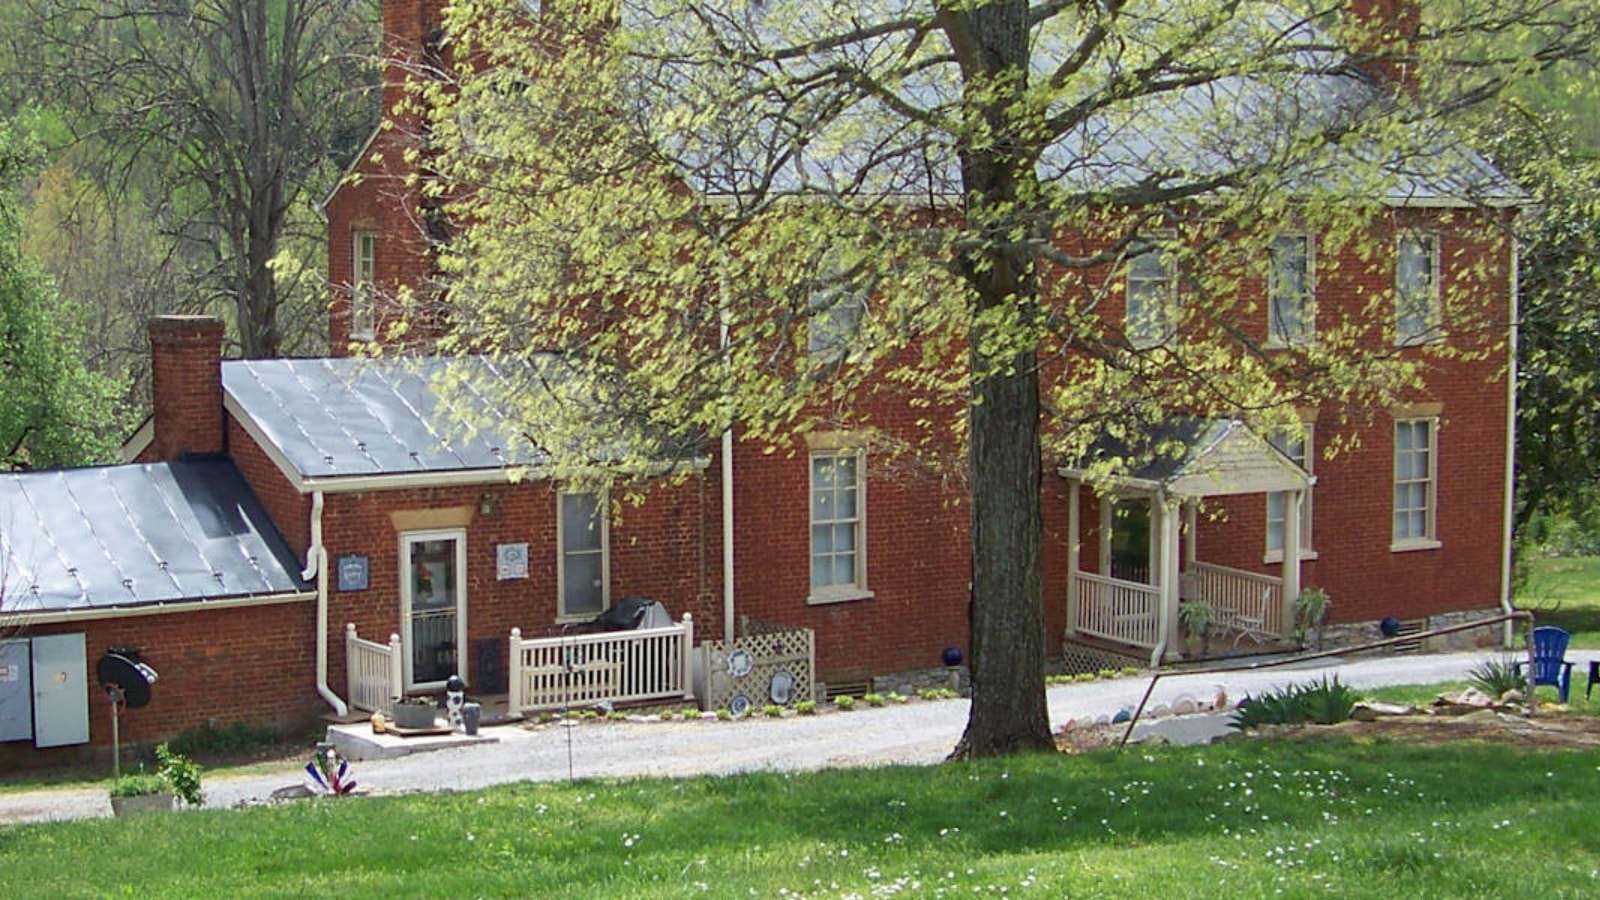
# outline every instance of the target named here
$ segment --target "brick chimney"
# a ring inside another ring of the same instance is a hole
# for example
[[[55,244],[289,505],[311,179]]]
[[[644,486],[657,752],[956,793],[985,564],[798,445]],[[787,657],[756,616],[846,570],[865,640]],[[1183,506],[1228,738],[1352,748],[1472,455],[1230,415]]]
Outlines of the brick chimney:
[[[1411,60],[1421,25],[1421,0],[1349,0],[1348,12],[1367,31],[1368,39],[1352,49],[1359,54],[1372,57],[1361,62],[1360,67],[1372,78],[1397,90],[1412,94],[1417,86],[1414,64]]]
[[[152,456],[159,460],[172,460],[191,455],[214,455],[223,452],[223,405],[220,364],[224,327],[220,319],[210,316],[162,315],[151,318],[148,328],[151,351],[153,421]]]

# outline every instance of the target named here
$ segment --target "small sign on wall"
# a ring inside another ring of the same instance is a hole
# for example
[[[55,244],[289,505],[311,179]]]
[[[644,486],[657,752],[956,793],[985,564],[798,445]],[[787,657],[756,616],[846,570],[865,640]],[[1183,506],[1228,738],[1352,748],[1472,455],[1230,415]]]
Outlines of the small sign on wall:
[[[514,544],[501,544],[496,546],[497,566],[497,580],[510,580],[525,579],[529,577],[529,546],[526,542]]]
[[[366,555],[349,554],[338,556],[336,560],[337,590],[342,592],[367,590],[369,586],[369,561]]]

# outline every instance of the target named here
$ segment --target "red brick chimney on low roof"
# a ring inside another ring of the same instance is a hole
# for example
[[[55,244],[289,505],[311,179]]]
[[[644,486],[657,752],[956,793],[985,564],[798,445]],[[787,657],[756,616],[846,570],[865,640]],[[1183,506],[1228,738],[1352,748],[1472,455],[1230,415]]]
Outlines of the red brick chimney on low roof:
[[[1421,0],[1348,0],[1349,14],[1365,26],[1370,36],[1365,45],[1351,48],[1357,53],[1367,57],[1360,65],[1371,77],[1398,90],[1413,92],[1417,85],[1413,55],[1421,24]]]
[[[224,451],[223,406],[220,365],[225,326],[214,316],[162,315],[151,318],[148,326],[152,372],[153,439],[146,457],[158,460],[171,460],[193,455],[215,455]]]

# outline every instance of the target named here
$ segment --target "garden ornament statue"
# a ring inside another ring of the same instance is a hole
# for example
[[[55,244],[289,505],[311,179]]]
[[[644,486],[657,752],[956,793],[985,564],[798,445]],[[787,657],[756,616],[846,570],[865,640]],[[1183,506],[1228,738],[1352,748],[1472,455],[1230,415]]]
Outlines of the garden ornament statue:
[[[465,682],[457,675],[453,675],[446,681],[446,705],[448,719],[453,730],[461,730],[463,726],[463,720],[462,709],[465,702]]]

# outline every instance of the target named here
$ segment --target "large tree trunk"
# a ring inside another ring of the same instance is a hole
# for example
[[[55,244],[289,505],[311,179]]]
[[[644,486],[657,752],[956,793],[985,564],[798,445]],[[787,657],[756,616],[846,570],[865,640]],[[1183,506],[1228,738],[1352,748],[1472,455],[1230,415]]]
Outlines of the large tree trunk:
[[[972,699],[967,727],[952,756],[960,759],[1053,747],[1045,699],[1041,576],[1040,407],[1036,355],[1031,349],[1007,360],[985,358],[981,331],[971,336],[972,363],[976,376],[969,413],[972,561],[970,620]],[[1014,216],[1032,190],[1031,153],[1007,137],[1015,134],[1003,94],[982,93],[978,113],[995,140],[962,152],[962,172],[969,220],[991,234],[991,242],[962,260],[964,275],[977,296],[980,311],[1014,305],[1022,323],[1031,324],[1038,316],[1037,284],[1031,252],[1014,240]],[[1016,78],[1018,97],[1027,72],[1027,1],[995,2],[952,17],[946,22],[970,88],[1000,74]]]

